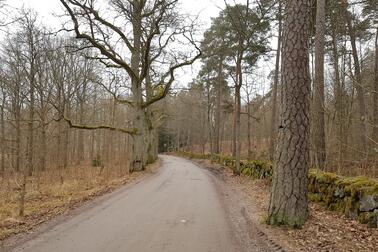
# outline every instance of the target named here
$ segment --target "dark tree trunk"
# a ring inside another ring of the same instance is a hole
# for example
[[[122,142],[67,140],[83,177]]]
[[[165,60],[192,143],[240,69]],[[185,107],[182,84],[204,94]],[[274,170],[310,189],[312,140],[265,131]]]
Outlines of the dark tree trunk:
[[[294,227],[301,226],[306,220],[308,216],[308,210],[307,189],[308,181],[307,177],[309,162],[309,115],[310,93],[309,60],[309,54],[308,47],[310,6],[308,1],[304,0],[289,0],[286,3],[282,50],[282,66],[281,109],[277,148],[274,165],[273,187],[271,193],[269,211],[267,222],[273,225],[288,225]]]
[[[367,138],[366,121],[366,107],[364,94],[364,90],[362,86],[362,81],[361,68],[357,50],[356,39],[355,28],[352,23],[352,18],[347,8],[348,6],[347,0],[343,0],[344,15],[346,20],[349,35],[352,49],[352,53],[354,65],[354,72],[355,78],[353,78],[353,82],[357,93],[357,99],[359,111],[360,119],[358,120],[359,124],[358,123],[360,138],[360,147],[363,152],[366,152],[367,147],[367,143],[366,138]]]
[[[338,172],[342,166],[342,162],[344,159],[344,146],[346,143],[345,124],[344,126],[345,120],[345,115],[346,117],[343,98],[344,97],[344,93],[340,77],[339,60],[339,55],[338,50],[336,25],[335,24],[336,20],[334,20],[332,27],[332,59],[334,67],[334,83],[335,101],[336,121],[337,127],[338,149]]]
[[[222,107],[221,109],[222,94],[222,90],[223,84],[222,86],[223,77],[222,79],[223,67],[223,59],[221,58],[219,62],[218,77],[217,94],[216,107],[215,126],[214,146],[214,152],[217,154],[221,153],[220,152],[220,135],[221,119],[221,115]]]
[[[130,172],[136,171],[140,171],[144,170],[147,163],[148,158],[146,145],[147,141],[146,137],[148,134],[147,119],[146,112],[143,107],[143,94],[141,85],[143,84],[139,82],[140,72],[141,52],[142,44],[141,40],[142,34],[142,11],[144,2],[133,1],[133,20],[132,24],[133,30],[133,44],[134,50],[131,56],[131,67],[136,76],[132,78],[131,82],[131,90],[133,94],[133,106],[131,110],[133,117],[133,127],[138,129],[138,134],[133,136],[133,153],[130,165]]]
[[[231,149],[233,158],[237,157],[236,156],[236,146],[237,144],[236,137],[237,125],[236,127],[237,115],[236,111],[237,103],[236,94],[235,94],[234,105],[234,110],[232,120],[232,134]],[[236,93],[236,89],[237,89],[235,85],[235,93]]]
[[[242,77],[242,60],[243,54],[244,53],[240,52],[239,53],[236,66],[237,76],[237,83],[235,87],[235,145],[234,143],[235,151],[235,170],[236,174],[240,174],[240,170],[241,148],[241,97]],[[239,44],[240,47],[243,44]]]
[[[315,68],[314,91],[314,121],[313,123],[314,135],[313,139],[315,148],[314,153],[315,162],[314,165],[318,168],[324,170],[325,166],[326,158],[325,133],[324,103],[324,64],[325,42],[324,36],[325,30],[325,0],[317,0],[316,17],[316,24],[315,47]]]

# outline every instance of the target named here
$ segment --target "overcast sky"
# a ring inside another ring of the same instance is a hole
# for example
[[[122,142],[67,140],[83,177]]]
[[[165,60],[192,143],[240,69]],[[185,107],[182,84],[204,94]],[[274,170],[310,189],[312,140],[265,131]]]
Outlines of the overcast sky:
[[[36,10],[40,16],[40,20],[46,25],[57,29],[61,27],[62,20],[61,20],[53,14],[60,14],[64,11],[59,0],[8,0],[6,4],[18,8],[22,6]],[[179,0],[183,12],[193,15],[199,15],[200,22],[204,25],[203,30],[209,27],[211,23],[211,17],[216,17],[221,9],[225,7],[224,0]],[[176,80],[184,85],[191,81],[196,76],[200,63],[198,62],[192,67],[187,67],[179,73],[180,77]],[[260,71],[261,75],[265,75],[273,69],[273,65],[268,62],[262,64],[264,65]],[[261,83],[259,88],[265,89],[258,92],[263,94],[269,88],[269,84],[265,83]],[[236,0],[236,2],[245,2],[245,0]],[[228,0],[232,4],[235,0]]]
[[[15,7],[19,7],[23,6],[34,9],[40,14],[44,21],[53,26],[60,26],[60,21],[55,17],[54,17],[53,13],[62,13],[63,9],[61,4],[59,0],[8,0],[7,4]],[[224,0],[179,0],[180,4],[183,10],[188,13],[195,15],[199,14],[202,21],[209,25],[211,17],[215,17],[219,12],[220,8],[223,8],[224,4]]]

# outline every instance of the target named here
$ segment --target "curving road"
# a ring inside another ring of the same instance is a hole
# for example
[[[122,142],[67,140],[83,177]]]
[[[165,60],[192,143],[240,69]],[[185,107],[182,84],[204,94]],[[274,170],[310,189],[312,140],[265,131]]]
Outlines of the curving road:
[[[189,161],[181,158],[168,156],[161,156],[163,161],[161,169],[157,174],[144,180],[137,184],[110,195],[106,200],[101,201],[93,207],[84,210],[79,214],[53,227],[48,231],[41,234],[17,248],[13,251],[42,252],[119,252],[146,252],[150,251],[157,252],[223,252],[239,251],[235,244],[225,211],[210,174]]]

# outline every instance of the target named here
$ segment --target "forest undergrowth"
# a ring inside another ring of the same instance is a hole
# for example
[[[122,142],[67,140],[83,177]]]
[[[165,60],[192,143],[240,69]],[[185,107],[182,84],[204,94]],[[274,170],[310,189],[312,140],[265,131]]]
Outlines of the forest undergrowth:
[[[66,213],[88,201],[105,194],[111,192],[124,185],[141,178],[158,167],[158,162],[149,167],[145,172],[131,173],[123,165],[119,165],[110,167],[94,167],[89,163],[78,166],[72,166],[62,170],[55,169],[41,173],[36,176],[26,178],[25,199],[23,212],[23,216],[20,216],[20,203],[22,190],[23,178],[18,176],[7,175],[7,177],[0,178],[0,241],[5,239],[15,234],[26,232],[30,232],[38,225],[59,215]]]

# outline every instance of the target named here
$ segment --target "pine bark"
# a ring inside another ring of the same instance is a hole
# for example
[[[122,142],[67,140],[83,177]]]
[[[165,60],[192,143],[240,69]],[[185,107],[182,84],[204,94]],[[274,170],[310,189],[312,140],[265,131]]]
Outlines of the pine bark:
[[[308,0],[289,0],[286,3],[282,50],[282,69],[281,106],[280,123],[278,135],[277,150],[275,155],[273,185],[270,199],[269,212],[267,223],[274,225],[288,225],[294,227],[301,226],[306,220],[308,216],[308,210],[307,189],[308,181],[307,177],[309,162],[309,115],[310,93],[309,60],[309,54],[308,47],[310,6]]]

